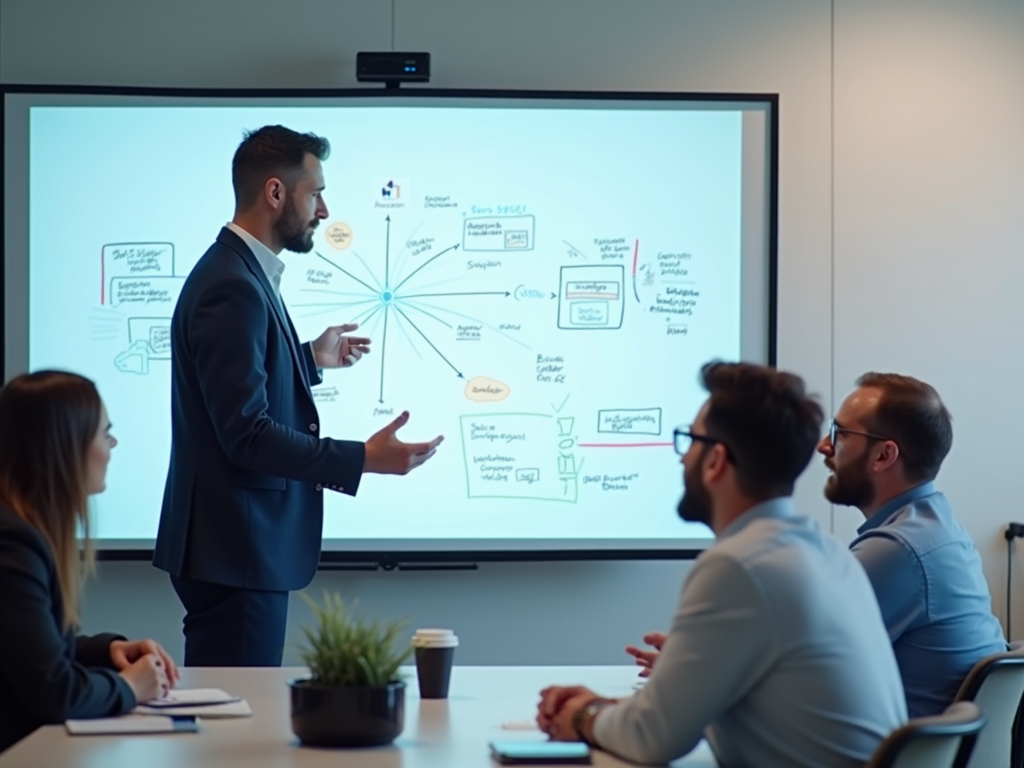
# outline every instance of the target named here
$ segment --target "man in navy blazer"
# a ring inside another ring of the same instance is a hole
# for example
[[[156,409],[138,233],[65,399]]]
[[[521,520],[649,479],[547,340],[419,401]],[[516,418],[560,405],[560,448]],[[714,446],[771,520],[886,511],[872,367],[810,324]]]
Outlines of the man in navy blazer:
[[[321,382],[321,369],[351,366],[369,351],[369,338],[346,336],[356,325],[331,326],[314,341],[301,344],[280,295],[281,251],[309,252],[318,222],[327,217],[322,166],[330,150],[326,139],[271,125],[247,134],[234,156],[231,172],[237,207],[233,218],[187,277],[172,319],[172,448],[154,557],[155,566],[167,572],[184,607],[185,666],[279,666],[282,660],[289,591],[307,586],[316,572],[321,546],[324,490],[356,495],[362,473],[405,474],[432,456],[442,438],[422,443],[403,443],[395,433],[408,419],[407,411],[364,443],[322,437],[311,386]]]

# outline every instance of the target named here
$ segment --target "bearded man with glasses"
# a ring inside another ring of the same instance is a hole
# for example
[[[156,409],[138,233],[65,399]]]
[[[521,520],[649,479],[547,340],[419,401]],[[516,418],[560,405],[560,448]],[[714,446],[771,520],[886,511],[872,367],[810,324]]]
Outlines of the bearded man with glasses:
[[[973,542],[954,515],[947,497],[936,489],[934,481],[952,444],[951,416],[934,388],[916,378],[896,374],[868,373],[857,379],[857,388],[846,397],[817,448],[830,472],[824,494],[831,503],[859,508],[865,519],[850,547],[872,582],[900,668],[911,718],[940,714],[952,701],[964,677],[982,657],[1007,650],[1001,626],[992,612],[990,595],[979,554]]]

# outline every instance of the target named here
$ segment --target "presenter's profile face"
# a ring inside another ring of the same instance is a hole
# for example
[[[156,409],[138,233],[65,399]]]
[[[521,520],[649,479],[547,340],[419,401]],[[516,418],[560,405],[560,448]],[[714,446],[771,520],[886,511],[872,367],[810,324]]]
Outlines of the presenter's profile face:
[[[694,439],[681,461],[684,467],[684,494],[677,506],[677,513],[685,521],[710,525],[712,514],[712,500],[702,479],[703,465],[706,451],[710,448],[709,444]],[[705,434],[705,416],[707,408],[706,402],[691,427],[693,434]]]
[[[320,220],[327,219],[328,211],[323,196],[325,186],[322,165],[314,155],[306,154],[302,174],[287,191],[284,205],[280,215],[274,224],[275,234],[284,249],[298,253],[306,253],[312,250],[314,234]]]
[[[110,432],[111,427],[105,406],[101,406],[101,416],[98,430],[87,450],[86,459],[86,468],[88,487],[88,492],[92,494],[99,493],[105,490],[106,484],[105,479],[112,449],[117,445],[117,441]]]

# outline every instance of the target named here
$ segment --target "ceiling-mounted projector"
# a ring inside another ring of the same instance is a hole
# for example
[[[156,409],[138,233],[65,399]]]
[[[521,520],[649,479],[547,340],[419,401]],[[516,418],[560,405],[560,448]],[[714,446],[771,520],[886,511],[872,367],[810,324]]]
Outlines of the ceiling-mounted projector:
[[[398,88],[402,82],[414,82],[419,83],[430,82],[430,54],[423,52],[414,53],[406,52],[358,52],[356,63],[356,74],[358,82],[384,82],[388,88]]]

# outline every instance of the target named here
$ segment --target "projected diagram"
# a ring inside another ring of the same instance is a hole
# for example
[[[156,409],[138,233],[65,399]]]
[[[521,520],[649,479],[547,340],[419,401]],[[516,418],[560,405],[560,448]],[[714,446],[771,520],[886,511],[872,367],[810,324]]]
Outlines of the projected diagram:
[[[352,300],[320,302],[299,302],[292,305],[295,309],[313,309],[317,315],[325,306],[328,310],[360,308],[353,320],[363,326],[375,319],[380,329],[379,340],[374,341],[375,352],[380,351],[378,402],[385,403],[389,365],[389,336],[397,332],[424,341],[439,361],[460,379],[465,377],[455,355],[429,332],[435,322],[446,328],[445,334],[457,341],[480,341],[483,328],[528,351],[530,346],[503,331],[497,325],[455,309],[466,298],[484,298],[491,301],[503,301],[513,295],[511,290],[433,291],[423,285],[424,270],[456,255],[456,251],[472,252],[531,251],[534,239],[534,219],[533,215],[521,216],[469,217],[462,220],[462,241],[439,249],[435,237],[405,239],[407,251],[411,245],[411,257],[423,257],[419,265],[407,272],[402,262],[392,265],[392,219],[389,214],[383,221],[385,227],[383,269],[374,269],[354,250],[350,253],[364,269],[365,279],[340,265],[337,258],[314,249],[314,254],[324,267],[307,271],[305,293],[319,293],[339,295]],[[353,241],[352,228],[345,222],[334,222],[325,229],[326,242],[336,251],[349,251]],[[337,272],[348,291],[331,290]],[[485,273],[490,262],[482,261],[479,270]],[[392,195],[397,193],[386,187]]]
[[[536,224],[534,215],[468,216],[450,221],[461,226],[460,236],[445,242],[436,237],[409,235],[394,258],[392,234],[405,225],[388,214],[383,219],[382,251],[367,261],[352,247],[356,236],[348,222],[336,221],[323,228],[323,246],[308,256],[317,265],[306,270],[300,294],[325,294],[326,301],[292,301],[291,309],[319,314],[348,310],[359,312],[350,320],[373,328],[378,403],[386,403],[388,379],[403,369],[394,334],[425,344],[438,365],[433,374],[444,369],[462,383],[464,399],[492,409],[458,415],[467,499],[517,499],[578,503],[581,491],[624,492],[637,482],[643,468],[632,459],[597,462],[598,471],[584,475],[584,453],[619,454],[622,450],[672,446],[663,437],[662,408],[597,408],[596,426],[583,429],[597,439],[580,440],[581,422],[578,408],[565,408],[570,396],[550,405],[550,412],[503,406],[512,393],[512,385],[486,375],[466,376],[463,370],[477,362],[472,347],[460,343],[501,340],[528,354],[533,385],[566,388],[566,353],[535,355],[532,346],[502,329],[520,327],[516,313],[550,322],[551,329],[575,340],[577,331],[622,331],[628,304],[640,303],[639,313],[665,315],[668,335],[687,334],[681,321],[692,315],[699,295],[689,273],[690,253],[658,253],[654,260],[638,263],[639,241],[597,240],[600,261],[614,258],[621,263],[593,263],[587,255],[570,245],[570,263],[557,266],[557,290],[518,285],[496,290],[471,290],[475,287],[494,287],[493,269],[500,268],[502,254],[534,253]],[[117,370],[127,374],[148,374],[152,361],[171,360],[170,321],[186,276],[175,274],[175,247],[171,242],[120,242],[102,246],[100,301],[104,314],[93,318],[93,339],[123,339],[126,329],[128,342],[113,358]],[[402,185],[385,188],[390,202],[402,199]],[[600,472],[609,465],[637,470]],[[470,263],[458,258],[460,253],[475,255]]]
[[[171,360],[170,329],[172,314],[184,283],[185,277],[175,275],[175,248],[171,242],[124,242],[103,245],[101,252],[101,269],[100,304],[105,310],[100,316],[93,318],[92,330],[94,340],[121,338],[126,327],[129,345],[114,357],[114,365],[121,373],[149,374],[151,360]]]

